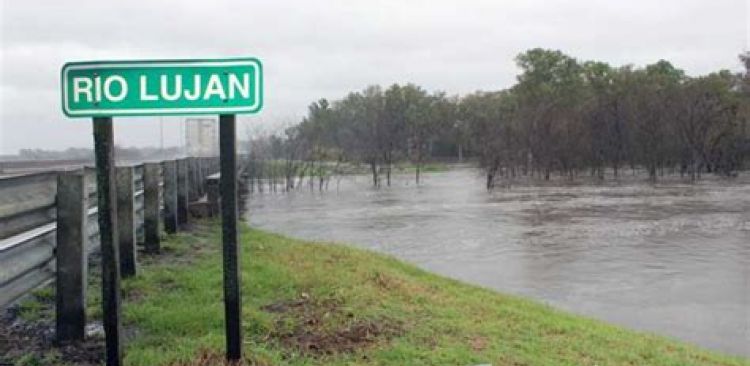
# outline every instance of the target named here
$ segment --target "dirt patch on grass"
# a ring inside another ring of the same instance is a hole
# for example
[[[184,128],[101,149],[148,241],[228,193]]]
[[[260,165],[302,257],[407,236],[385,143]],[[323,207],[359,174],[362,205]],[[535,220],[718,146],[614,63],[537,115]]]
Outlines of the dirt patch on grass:
[[[324,299],[315,299],[306,294],[302,294],[299,298],[272,303],[261,308],[265,311],[278,314],[276,325],[270,336],[286,348],[301,353],[313,356],[319,356],[343,353],[352,353],[360,349],[366,348],[376,343],[387,341],[403,333],[403,328],[400,323],[391,319],[383,318],[373,319],[359,318],[353,313],[345,309],[341,300],[328,298]]]
[[[475,337],[470,338],[469,343],[473,351],[478,352],[482,351],[486,349],[488,345],[488,339],[484,337],[480,336],[475,336]]]
[[[146,298],[146,294],[140,289],[136,288],[130,288],[128,289],[123,289],[122,296],[125,301],[130,302],[136,303],[141,301]]]
[[[186,362],[181,362],[171,363],[170,366],[216,366],[220,365],[227,366],[265,366],[270,364],[245,359],[235,362],[228,362],[224,354],[216,351],[204,349],[200,351],[198,356],[193,360]]]
[[[55,343],[54,332],[54,322],[49,319],[42,319],[38,321],[29,321],[21,319],[14,310],[9,309],[0,321],[0,365],[8,364],[15,365],[101,365],[103,361],[104,349],[104,340],[98,337],[88,337],[85,341],[61,344]]]
[[[397,279],[382,273],[377,272],[372,275],[370,279],[379,287],[386,290],[391,290],[402,287],[402,283]]]
[[[176,280],[175,278],[171,277],[162,277],[164,278],[159,278],[155,281],[159,284],[159,288],[163,290],[164,291],[173,291],[178,290],[185,287],[184,286],[184,285]]]

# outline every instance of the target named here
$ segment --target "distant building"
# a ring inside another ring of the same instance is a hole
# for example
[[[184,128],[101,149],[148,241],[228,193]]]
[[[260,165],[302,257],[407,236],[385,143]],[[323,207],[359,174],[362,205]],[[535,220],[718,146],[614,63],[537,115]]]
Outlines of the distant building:
[[[218,156],[218,123],[215,119],[207,118],[188,118],[185,122],[186,128],[185,130],[186,152],[188,156],[199,157],[205,157]]]

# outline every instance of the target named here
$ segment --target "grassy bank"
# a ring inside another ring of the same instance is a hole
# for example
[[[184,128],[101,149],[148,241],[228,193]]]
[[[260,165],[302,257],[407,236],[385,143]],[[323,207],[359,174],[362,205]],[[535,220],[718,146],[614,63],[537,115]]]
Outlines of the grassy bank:
[[[392,258],[345,246],[304,242],[243,227],[242,238],[243,322],[246,358],[249,364],[270,365],[472,365],[484,363],[495,365],[749,365],[747,360],[722,356],[658,336],[634,332],[593,320],[564,313],[528,300],[501,294],[430,274]],[[182,234],[167,240],[165,254],[146,259],[137,278],[124,281],[124,307],[125,325],[129,332],[126,348],[126,365],[210,365],[221,361],[224,344],[220,237],[217,225],[210,225],[191,234]]]

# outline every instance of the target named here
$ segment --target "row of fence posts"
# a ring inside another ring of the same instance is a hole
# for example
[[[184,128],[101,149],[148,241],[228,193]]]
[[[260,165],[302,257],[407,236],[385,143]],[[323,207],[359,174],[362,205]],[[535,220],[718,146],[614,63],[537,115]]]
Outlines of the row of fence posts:
[[[59,173],[57,182],[56,281],[56,337],[59,342],[84,340],[86,326],[85,301],[87,281],[87,256],[86,243],[88,239],[87,226],[88,210],[87,177],[83,170]],[[176,160],[143,164],[143,205],[144,253],[159,254],[162,226],[166,233],[174,234],[188,223],[190,190],[189,182],[206,184],[207,167],[199,167],[199,177],[189,178],[189,158]],[[137,273],[137,235],[135,170],[133,166],[116,167],[117,216],[119,243],[119,260],[122,277],[131,277]],[[164,205],[163,215],[160,206],[162,193]],[[200,194],[210,189],[199,187]]]

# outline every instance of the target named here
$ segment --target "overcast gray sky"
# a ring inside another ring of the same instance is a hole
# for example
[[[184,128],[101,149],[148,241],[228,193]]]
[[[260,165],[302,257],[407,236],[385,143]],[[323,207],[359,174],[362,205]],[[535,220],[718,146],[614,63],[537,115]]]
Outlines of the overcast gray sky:
[[[696,0],[560,1],[545,0],[491,1],[207,1],[162,1],[146,0],[114,1],[0,0],[2,53],[0,60],[0,153],[14,153],[20,148],[46,148],[87,147],[92,145],[90,119],[67,119],[60,110],[59,73],[64,62],[105,59],[258,57],[264,62],[265,106],[261,114],[240,118],[242,129],[293,123],[302,117],[309,103],[322,97],[334,99],[369,85],[413,82],[432,90],[442,90],[451,94],[505,88],[513,84],[517,71],[512,58],[530,47],[556,48],[580,59],[597,59],[617,65],[651,63],[663,57],[694,76],[723,68],[739,70],[737,55],[748,48],[748,6],[746,0]],[[116,143],[126,146],[158,146],[160,141],[158,117],[116,119]],[[180,143],[179,118],[164,118],[166,146]]]

